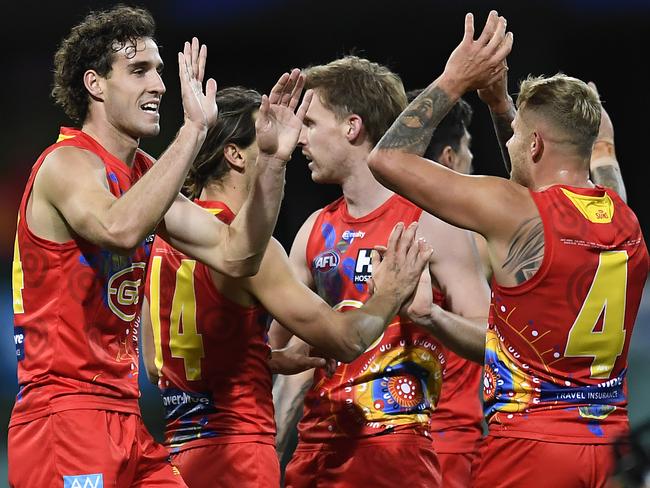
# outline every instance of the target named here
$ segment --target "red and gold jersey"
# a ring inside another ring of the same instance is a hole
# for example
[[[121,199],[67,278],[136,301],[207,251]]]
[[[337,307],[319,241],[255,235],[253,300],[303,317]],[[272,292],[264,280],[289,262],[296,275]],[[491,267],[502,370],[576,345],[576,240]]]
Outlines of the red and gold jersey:
[[[270,354],[267,338],[268,316],[262,306],[244,307],[225,297],[215,286],[207,266],[188,257],[157,236],[153,245],[147,279],[146,291],[150,306],[155,352],[155,364],[159,374],[159,386],[165,411],[166,428],[165,445],[174,450],[181,450],[207,444],[257,441],[274,443],[275,428],[272,395],[272,376],[267,362]],[[223,202],[197,201],[198,204],[228,225],[235,216]]]
[[[304,442],[319,442],[343,438],[362,438],[393,432],[416,432],[428,436],[430,418],[438,399],[446,361],[445,351],[437,341],[410,322],[401,321],[397,316],[381,336],[360,357],[348,364],[339,364],[333,377],[328,379],[321,370],[316,370],[312,387],[306,396],[304,414],[299,426],[300,439]],[[375,245],[385,245],[395,224],[401,221],[407,225],[420,219],[421,210],[398,195],[394,195],[378,208],[364,217],[354,218],[349,215],[345,201],[341,198],[324,208],[317,218],[311,231],[306,251],[306,259],[310,267],[317,293],[336,310],[343,311],[360,307],[368,298],[367,281],[371,276],[370,254]]]
[[[431,417],[430,427],[434,447],[437,453],[463,453],[476,451],[483,436],[483,415],[480,398],[480,388],[483,375],[483,367],[479,364],[461,357],[446,349],[446,370],[438,404]]]
[[[151,167],[152,161],[138,150],[131,168],[108,152],[87,134],[77,129],[62,128],[57,142],[45,150],[32,169],[20,206],[12,272],[14,323],[19,389],[10,424],[17,425],[58,411],[86,408],[138,413],[138,355],[137,340],[146,265],[151,239],[146,239],[131,256],[122,256],[97,246],[79,237],[64,243],[53,242],[35,235],[26,224],[26,208],[35,178],[46,156],[58,148],[65,146],[77,147],[93,153],[104,162],[110,192],[118,198]]]
[[[494,284],[486,346],[484,389],[485,409],[492,435],[576,443],[609,443],[628,430],[626,386],[627,355],[631,336],[649,266],[648,252],[636,217],[629,207],[613,192],[597,187],[593,189],[554,186],[546,190],[530,193],[540,213],[544,232],[544,259],[538,272],[523,284],[513,287],[502,287]]]

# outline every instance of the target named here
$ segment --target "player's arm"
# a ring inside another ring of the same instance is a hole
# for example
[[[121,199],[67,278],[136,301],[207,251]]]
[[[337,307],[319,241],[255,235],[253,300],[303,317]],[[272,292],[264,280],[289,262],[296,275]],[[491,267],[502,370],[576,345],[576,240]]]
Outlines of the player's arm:
[[[157,385],[159,376],[158,371],[155,365],[155,348],[154,337],[151,319],[149,303],[146,297],[143,300],[141,316],[140,333],[140,345],[142,353],[143,362],[145,367],[148,379],[152,384]]]
[[[412,319],[438,338],[449,348],[459,355],[479,363],[483,363],[484,353],[485,335],[489,309],[490,291],[484,276],[471,233],[445,223],[428,214],[423,214],[420,220],[420,228],[423,236],[434,243],[435,251],[429,268],[446,299],[447,311],[431,307],[431,300],[424,304],[424,312],[417,302],[409,314]],[[435,312],[434,316],[427,316],[427,312]],[[420,285],[430,285],[430,281]],[[421,278],[428,280],[426,275]]]
[[[304,83],[304,79],[299,70],[293,70],[291,74],[285,73],[276,84],[269,96],[263,96],[256,123],[256,137],[259,153],[254,167],[251,188],[247,198],[237,216],[230,225],[226,226],[199,209],[180,195],[165,216],[163,231],[171,245],[224,274],[235,277],[248,276],[256,273],[276,223],[283,192],[286,166],[296,145],[303,119],[311,100],[312,93],[308,91],[299,107],[296,111]]]
[[[415,236],[417,224],[405,228],[400,222],[391,234],[383,261],[379,262],[378,253],[374,252],[373,275],[375,290],[373,295],[361,308],[342,313],[336,312],[321,298],[300,281],[292,270],[285,252],[277,241],[272,239],[258,274],[249,280],[249,290],[275,318],[294,334],[316,348],[326,356],[345,362],[350,362],[364,352],[379,336],[398,311],[401,305],[414,290],[421,272],[431,253],[431,249],[425,246]]]
[[[47,157],[36,179],[34,189],[34,206],[45,205],[56,210],[74,233],[95,244],[122,253],[128,253],[142,242],[146,235],[153,230],[178,193],[188,170],[199,150],[208,130],[216,122],[217,110],[215,101],[216,85],[213,79],[208,80],[204,94],[202,84],[206,55],[205,45],[200,49],[196,37],[191,44],[186,43],[184,53],[179,53],[179,69],[183,106],[185,114],[184,123],[174,140],[154,166],[122,196],[116,198],[109,190],[103,163],[98,157],[82,149],[70,147],[59,148]]]
[[[283,462],[289,448],[289,442],[303,411],[304,398],[313,381],[313,370],[308,370],[299,374],[288,376],[282,375],[278,375],[275,380],[273,387],[273,396],[275,415],[275,420],[277,428],[276,441],[276,448],[280,462]],[[294,337],[292,341],[301,339]]]
[[[508,151],[505,143],[512,137],[513,133],[511,125],[516,115],[516,109],[512,99],[508,93],[507,88],[507,73],[508,71],[506,62],[504,59],[504,69],[502,71],[502,76],[489,86],[482,88],[477,91],[481,100],[488,106],[496,135],[500,148],[506,172],[509,174],[511,170],[511,163]]]
[[[593,147],[590,162],[590,175],[593,182],[613,190],[626,202],[627,198],[626,190],[615,151],[614,140],[614,128],[610,117],[601,103],[601,121],[598,135]],[[592,81],[588,85],[598,94],[596,86]]]
[[[297,233],[292,244],[289,255],[289,261],[296,278],[310,289],[314,291],[314,284],[313,280],[306,256],[307,245],[311,231],[316,220],[322,209],[319,209],[311,214],[305,221],[300,228]],[[286,346],[293,337],[293,333],[274,319],[271,324],[269,331],[269,341],[272,348],[282,348]],[[299,338],[295,341],[302,341]]]
[[[498,234],[501,239],[507,240],[520,220],[520,214],[512,219],[512,209],[520,209],[523,200],[529,198],[527,192],[522,192],[518,184],[499,178],[462,175],[421,157],[431,138],[433,131],[452,106],[468,90],[489,85],[500,76],[504,60],[512,45],[512,35],[505,33],[505,21],[492,12],[479,39],[474,41],[473,17],[468,13],[465,22],[465,34],[463,40],[450,56],[443,74],[421,93],[405,110],[384,135],[369,157],[369,167],[380,182],[404,196],[426,210],[457,226],[477,231],[486,237]],[[494,215],[505,215],[507,223],[498,219],[489,219]]]

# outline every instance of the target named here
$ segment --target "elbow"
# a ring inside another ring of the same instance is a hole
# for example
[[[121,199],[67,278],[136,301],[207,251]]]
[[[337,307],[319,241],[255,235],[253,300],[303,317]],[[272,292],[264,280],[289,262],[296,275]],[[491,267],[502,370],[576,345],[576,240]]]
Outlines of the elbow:
[[[143,241],[142,237],[135,232],[124,229],[107,229],[103,237],[102,242],[98,243],[102,247],[106,248],[120,255],[128,256],[133,254]]]
[[[350,363],[355,360],[366,351],[367,347],[363,342],[360,337],[349,337],[340,343],[332,356],[335,360],[345,363]]]
[[[394,165],[390,163],[389,159],[386,154],[386,151],[379,149],[376,146],[371,152],[368,158],[368,166],[373,175],[378,181],[386,186],[386,182],[390,180],[391,173],[394,168]]]
[[[256,256],[247,258],[227,260],[219,270],[224,274],[232,278],[243,278],[253,276],[258,272],[262,261]]]

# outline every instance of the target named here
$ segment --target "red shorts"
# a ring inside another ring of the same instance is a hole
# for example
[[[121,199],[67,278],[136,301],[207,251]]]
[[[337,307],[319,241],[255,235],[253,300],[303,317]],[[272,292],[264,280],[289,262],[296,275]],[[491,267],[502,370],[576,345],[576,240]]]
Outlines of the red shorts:
[[[443,488],[467,488],[473,485],[473,479],[477,465],[478,459],[478,451],[463,453],[436,453],[440,464],[442,483]]]
[[[441,487],[440,468],[430,440],[417,435],[402,435],[395,434],[360,440],[349,440],[320,444],[299,443],[291,461],[287,467],[285,477],[285,488],[328,487],[326,488],[357,488],[361,486],[384,486],[416,488],[434,488]]]
[[[164,447],[154,441],[138,415],[99,410],[68,410],[10,427],[8,434],[9,485],[14,488],[25,488],[59,486],[65,488],[76,486],[99,486],[121,488],[152,486],[163,488],[181,488],[186,487],[178,471],[168,460],[169,455]]]
[[[172,462],[177,466],[189,488],[225,487],[242,488],[278,488],[280,481],[280,466],[274,445],[255,442],[246,442],[242,443],[214,444],[187,449],[172,455]]]
[[[480,463],[475,479],[475,488],[521,487],[532,488],[590,488],[607,487],[614,468],[614,454],[611,444],[574,444],[539,441],[530,439],[498,437],[488,436],[480,451]]]

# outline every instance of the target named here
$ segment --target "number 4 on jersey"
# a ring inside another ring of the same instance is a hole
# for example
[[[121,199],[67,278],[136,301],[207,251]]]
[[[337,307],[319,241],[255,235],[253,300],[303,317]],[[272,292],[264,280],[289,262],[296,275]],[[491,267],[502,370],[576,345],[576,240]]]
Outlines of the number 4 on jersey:
[[[600,254],[599,263],[594,279],[577,317],[569,332],[564,357],[593,357],[591,368],[591,378],[606,379],[610,377],[616,361],[623,351],[626,334],[624,327],[627,280],[627,265],[628,257],[626,251],[607,251]],[[595,329],[602,315],[602,326],[599,331]]]
[[[196,315],[196,298],[194,284],[194,269],[196,264],[194,260],[184,259],[176,272],[176,280],[170,316],[169,345],[172,357],[183,359],[186,378],[189,381],[201,380],[201,359],[205,357],[202,335],[197,332]],[[163,365],[160,313],[160,270],[163,259],[159,256],[154,256],[151,264],[152,268],[150,288],[150,306],[155,348],[155,365],[159,372]]]

